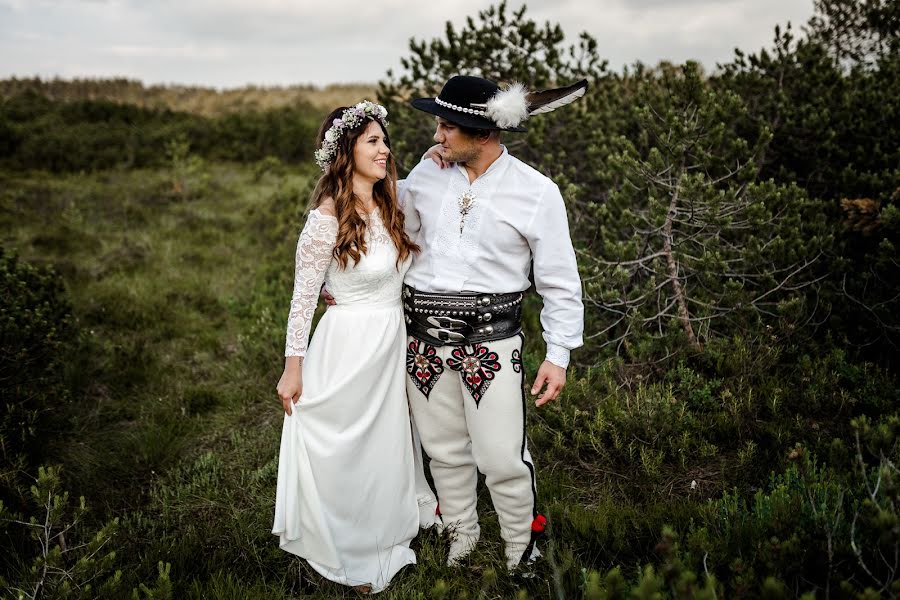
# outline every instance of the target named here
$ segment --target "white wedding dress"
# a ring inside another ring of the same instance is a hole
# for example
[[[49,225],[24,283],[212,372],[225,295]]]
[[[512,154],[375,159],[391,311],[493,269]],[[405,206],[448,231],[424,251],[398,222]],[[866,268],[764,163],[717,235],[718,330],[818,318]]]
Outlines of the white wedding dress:
[[[417,559],[409,546],[419,527],[434,523],[434,499],[424,479],[417,445],[414,449],[405,385],[406,332],[400,296],[409,258],[397,268],[397,251],[376,209],[367,219],[367,253],[343,270],[332,256],[338,225],[336,218],[312,210],[297,244],[295,283],[288,325],[286,356],[304,356],[302,393],[290,416],[285,414],[281,442],[273,533],[280,537],[280,548],[305,558],[322,576],[345,585],[370,585],[373,593],[383,590],[399,570]],[[310,326],[323,281],[337,302],[324,313],[307,348]]]

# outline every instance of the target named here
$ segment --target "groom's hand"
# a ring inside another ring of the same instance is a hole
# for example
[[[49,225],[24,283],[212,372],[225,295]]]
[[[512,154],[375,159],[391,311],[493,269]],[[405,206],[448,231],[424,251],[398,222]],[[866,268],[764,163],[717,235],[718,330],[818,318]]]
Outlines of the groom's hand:
[[[330,294],[324,286],[322,287],[321,294],[322,298],[328,306],[336,305],[336,301],[334,297]]]
[[[539,368],[534,384],[531,390],[532,395],[538,394],[541,389],[545,387],[534,404],[539,407],[557,398],[565,386],[566,380],[566,369],[565,369],[545,360]]]

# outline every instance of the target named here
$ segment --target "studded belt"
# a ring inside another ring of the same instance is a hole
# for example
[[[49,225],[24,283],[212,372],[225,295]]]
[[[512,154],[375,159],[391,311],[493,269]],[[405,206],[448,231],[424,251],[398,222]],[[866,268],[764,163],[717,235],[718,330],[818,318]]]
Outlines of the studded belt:
[[[416,338],[436,346],[449,345],[466,345],[511,337],[521,332],[521,309],[523,292],[497,294],[485,293],[425,293],[404,285],[403,294],[403,304],[408,333]]]

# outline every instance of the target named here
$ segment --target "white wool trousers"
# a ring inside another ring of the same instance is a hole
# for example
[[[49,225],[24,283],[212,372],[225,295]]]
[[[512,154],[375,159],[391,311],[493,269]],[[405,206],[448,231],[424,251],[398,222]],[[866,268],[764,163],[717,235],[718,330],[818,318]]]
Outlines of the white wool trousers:
[[[499,521],[502,537],[507,544],[527,544],[531,538],[531,523],[537,514],[535,470],[527,447],[525,419],[524,372],[522,361],[523,335],[519,334],[510,338],[467,346],[433,346],[409,335],[407,349],[407,387],[411,411],[425,452],[431,459],[430,466],[444,526],[476,541],[480,533],[476,508],[477,471],[483,472]]]

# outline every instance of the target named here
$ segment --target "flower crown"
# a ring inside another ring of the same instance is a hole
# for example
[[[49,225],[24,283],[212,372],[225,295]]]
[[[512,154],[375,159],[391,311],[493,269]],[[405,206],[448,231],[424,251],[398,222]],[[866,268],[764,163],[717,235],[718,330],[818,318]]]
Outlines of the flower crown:
[[[346,130],[353,129],[360,125],[367,117],[377,120],[383,127],[387,128],[387,110],[382,106],[366,100],[352,107],[345,109],[340,117],[333,120],[332,125],[325,133],[321,148],[317,149],[314,154],[315,159],[322,171],[326,171],[334,158],[338,146],[337,142]]]

